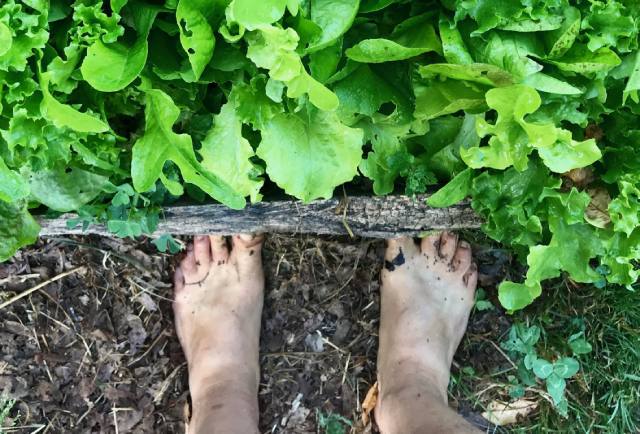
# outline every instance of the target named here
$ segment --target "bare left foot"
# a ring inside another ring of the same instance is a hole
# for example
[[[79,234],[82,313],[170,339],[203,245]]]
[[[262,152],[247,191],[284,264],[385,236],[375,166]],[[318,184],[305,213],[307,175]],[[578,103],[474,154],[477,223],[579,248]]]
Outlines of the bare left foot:
[[[193,405],[193,417],[191,423],[194,432],[257,433],[258,410],[257,399],[259,376],[259,364],[258,357],[261,313],[263,302],[264,280],[261,259],[262,238],[248,235],[237,235],[232,237],[232,249],[228,247],[226,238],[216,236],[196,236],[175,274],[175,288],[174,311],[177,334],[182,345],[189,367],[189,384]]]

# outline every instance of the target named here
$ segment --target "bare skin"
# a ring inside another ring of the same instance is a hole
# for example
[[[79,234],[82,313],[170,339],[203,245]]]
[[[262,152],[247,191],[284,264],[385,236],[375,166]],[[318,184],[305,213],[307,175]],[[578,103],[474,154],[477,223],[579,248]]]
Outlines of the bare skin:
[[[189,384],[192,400],[192,416],[189,427],[189,433],[258,433],[258,405],[259,363],[258,359],[260,324],[263,303],[264,281],[261,257],[262,237],[242,236],[233,236],[230,250],[224,237],[208,236],[196,237],[175,274],[175,290],[174,311],[177,333],[185,353],[189,369]]]
[[[474,300],[474,294],[477,282],[477,268],[472,259],[470,244],[463,241],[459,242],[456,235],[446,232],[425,238],[417,245],[412,238],[389,240],[381,277],[381,317],[378,360],[379,401],[376,407],[376,420],[382,433],[474,433],[479,432],[447,406],[447,389],[453,356],[463,336]]]
[[[464,433],[478,432],[447,407],[447,388],[452,358],[463,335],[474,298],[477,276],[469,245],[458,241],[455,235],[444,233],[423,239],[420,245],[408,238],[389,240],[382,275],[382,296],[378,377],[380,388],[379,402],[376,408],[376,420],[383,433]],[[257,399],[259,376],[258,353],[264,282],[260,252],[263,238],[243,235],[233,237],[230,249],[223,237],[196,237],[175,275],[175,293],[174,310],[177,333],[189,364],[189,383],[193,406],[192,418],[189,427],[190,433],[257,433],[258,417]]]

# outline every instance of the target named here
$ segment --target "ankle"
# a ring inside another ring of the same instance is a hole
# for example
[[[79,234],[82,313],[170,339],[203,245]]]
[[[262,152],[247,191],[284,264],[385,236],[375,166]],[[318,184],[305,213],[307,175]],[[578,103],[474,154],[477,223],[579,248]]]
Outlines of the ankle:
[[[406,402],[418,400],[436,401],[447,406],[447,392],[448,384],[441,378],[427,372],[407,371],[406,374],[390,379],[392,380],[380,378],[380,403],[389,402]]]
[[[210,364],[194,367],[190,367],[189,374],[189,388],[192,400],[195,400],[218,394],[232,394],[253,396],[257,396],[259,384],[259,369],[255,366],[243,366],[238,364],[232,365],[219,365],[213,366]]]
[[[378,376],[381,384],[385,384],[389,391],[418,389],[423,388],[443,397],[445,404],[450,376],[450,363],[446,360],[442,358],[438,352],[431,352],[421,351],[416,353],[412,351],[408,353],[401,352],[379,361]]]
[[[380,393],[375,412],[376,422],[382,434],[400,434],[424,432],[434,432],[423,429],[432,425],[429,421],[437,420],[440,414],[448,410],[446,391],[442,390],[441,385],[435,383],[429,378],[415,378],[402,384],[393,384],[380,382]]]
[[[190,382],[192,405],[192,415],[189,425],[189,433],[220,433],[257,434],[259,412],[257,394],[257,386],[254,388],[236,381],[224,381],[198,386]]]

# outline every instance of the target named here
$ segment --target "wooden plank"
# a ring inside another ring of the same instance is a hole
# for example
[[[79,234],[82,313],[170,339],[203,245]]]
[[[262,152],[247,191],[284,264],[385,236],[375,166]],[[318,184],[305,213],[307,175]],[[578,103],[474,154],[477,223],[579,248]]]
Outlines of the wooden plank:
[[[351,231],[353,235],[375,238],[387,238],[399,236],[416,236],[425,231],[449,229],[478,228],[482,222],[466,201],[448,208],[431,208],[425,204],[426,195],[413,198],[405,196],[389,196],[377,197],[351,197],[347,200],[333,199],[316,201],[306,204],[296,201],[263,202],[251,205],[242,210],[232,210],[220,204],[167,207],[164,212],[164,217],[158,225],[157,234],[167,233],[184,235],[249,233],[258,232],[301,233],[344,235]],[[66,222],[73,214],[67,214],[55,219],[47,220],[41,219],[41,236],[51,236],[75,234],[88,234],[111,235],[103,225],[94,225],[83,232],[81,228],[67,229]]]

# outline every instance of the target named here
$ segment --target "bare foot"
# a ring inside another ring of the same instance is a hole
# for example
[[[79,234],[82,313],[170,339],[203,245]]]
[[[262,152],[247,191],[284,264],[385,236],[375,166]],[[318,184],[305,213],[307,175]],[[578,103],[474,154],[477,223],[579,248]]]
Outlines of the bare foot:
[[[464,241],[459,242],[456,235],[445,232],[441,234],[426,237],[417,245],[412,238],[389,240],[382,272],[380,341],[378,358],[379,404],[376,409],[376,418],[383,433],[392,432],[430,432],[471,432],[472,428],[447,408],[447,390],[453,357],[465,331],[469,315],[473,304],[477,278],[476,266],[473,262],[470,245]]]
[[[263,302],[264,280],[261,259],[262,236],[237,235],[232,238],[232,249],[228,247],[226,238],[215,236],[196,236],[175,274],[175,288],[174,311],[177,334],[182,345],[189,366],[189,384],[193,405],[192,432],[239,432],[248,433],[257,431],[257,397],[259,378],[259,364],[258,357],[261,313]],[[238,418],[245,421],[238,424]],[[226,422],[222,418],[231,419]]]

